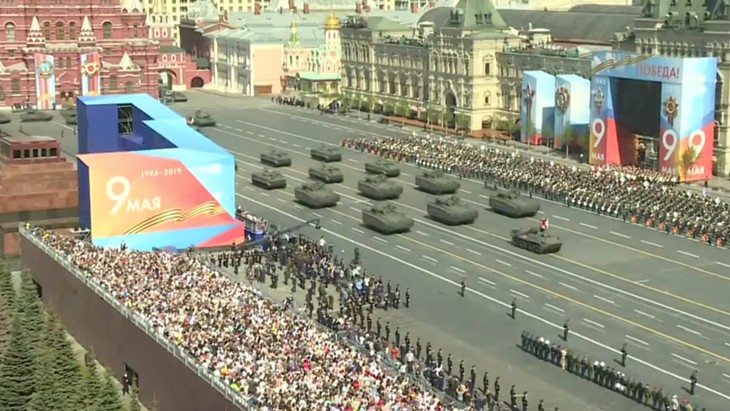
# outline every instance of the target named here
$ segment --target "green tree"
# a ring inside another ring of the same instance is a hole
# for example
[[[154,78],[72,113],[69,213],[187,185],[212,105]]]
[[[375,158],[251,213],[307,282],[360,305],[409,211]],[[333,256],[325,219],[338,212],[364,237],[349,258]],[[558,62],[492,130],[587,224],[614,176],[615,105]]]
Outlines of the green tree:
[[[12,281],[12,274],[5,260],[0,258],[0,298],[2,298],[6,301],[8,306],[12,307],[16,299],[17,294]]]
[[[438,107],[434,106],[429,106],[426,110],[426,118],[428,123],[431,124],[435,124],[439,122],[441,115],[441,111]]]
[[[395,104],[395,114],[398,116],[404,117],[408,117],[410,113],[410,106],[407,101],[402,100],[398,100]]]
[[[458,129],[462,129],[467,130],[470,128],[470,124],[471,116],[467,114],[463,113],[458,113],[456,117],[456,128]]]
[[[441,125],[445,126],[448,124],[452,123],[454,120],[454,113],[450,110],[446,110],[443,114],[443,124]]]
[[[88,411],[95,411],[99,410],[102,387],[99,373],[97,371],[94,356],[90,354],[82,370],[81,397],[81,401],[83,405],[83,410]]]
[[[391,100],[388,100],[384,103],[383,108],[383,114],[390,115],[394,114],[395,106],[395,101]]]
[[[352,101],[351,96],[350,94],[342,94],[340,97],[340,103],[343,108],[345,107],[349,107],[350,106]]]
[[[12,328],[12,336],[7,350],[0,364],[0,410],[7,411],[25,411],[35,391],[36,384],[36,372],[35,349],[30,348],[31,343],[23,317],[17,310],[13,313]]]
[[[36,377],[35,384],[36,389],[28,406],[28,411],[67,410],[72,411],[64,406],[58,401],[62,399],[57,391],[60,382],[58,377],[53,371],[54,366],[55,354],[50,347],[44,347],[39,351],[38,364],[38,372]]]
[[[134,386],[131,393],[131,398],[129,406],[129,411],[141,411],[141,405],[139,401],[139,392],[138,387]]]
[[[2,296],[0,296],[0,357],[1,359],[7,347],[12,335],[12,325],[10,315],[12,309],[11,305],[6,302]]]
[[[45,317],[44,309],[41,301],[39,297],[36,285],[29,273],[24,272],[21,277],[21,288],[17,306],[25,328],[27,332],[27,337],[29,341],[28,347],[33,350],[40,346],[43,336]]]
[[[123,411],[124,407],[120,397],[119,392],[109,372],[105,372],[104,379],[99,397],[99,405],[98,409],[101,411]]]
[[[59,407],[70,411],[76,410],[82,405],[80,388],[82,381],[81,367],[68,339],[65,331],[57,316],[53,315],[48,317],[47,326],[47,334],[46,338],[48,349],[50,349],[53,355],[53,361],[51,370],[44,369],[40,372],[51,372],[55,377],[57,382],[54,389]]]

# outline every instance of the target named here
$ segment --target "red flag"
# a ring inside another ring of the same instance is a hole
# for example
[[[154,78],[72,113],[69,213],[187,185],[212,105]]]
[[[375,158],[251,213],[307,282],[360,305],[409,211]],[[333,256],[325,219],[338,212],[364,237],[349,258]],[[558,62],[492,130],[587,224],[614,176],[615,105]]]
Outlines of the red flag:
[[[544,218],[540,220],[540,226],[541,230],[546,231],[549,229],[549,220],[546,218]]]

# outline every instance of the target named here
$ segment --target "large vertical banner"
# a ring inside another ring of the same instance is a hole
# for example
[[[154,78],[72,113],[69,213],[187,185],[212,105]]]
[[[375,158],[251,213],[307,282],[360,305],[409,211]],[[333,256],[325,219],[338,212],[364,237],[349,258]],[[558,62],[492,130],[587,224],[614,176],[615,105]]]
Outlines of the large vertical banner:
[[[101,78],[100,74],[101,66],[101,58],[99,52],[91,52],[93,53],[81,54],[80,59],[82,95],[85,96],[96,96],[101,94]]]
[[[682,86],[679,84],[674,84],[662,83],[661,98],[662,104],[660,118],[661,116],[660,129],[659,154],[658,158],[659,162],[659,171],[666,174],[677,175],[679,153],[681,134],[680,126],[681,120],[678,116],[682,91]]]
[[[588,141],[586,131],[590,118],[590,81],[576,75],[557,75],[555,85],[555,97],[554,148],[563,149],[567,146],[571,146],[571,151],[577,149],[582,152],[587,149]]]
[[[615,120],[613,114],[610,83],[608,78],[601,76],[594,76],[591,81],[590,122],[589,132],[590,134],[589,159],[590,163],[599,166],[612,163],[616,153],[609,149],[614,147],[617,138]]]
[[[40,110],[52,110],[55,106],[56,91],[55,72],[54,59],[53,55],[49,55],[40,53],[35,53],[34,58],[35,68],[36,92],[37,108]]]
[[[547,73],[540,71],[525,71],[523,75],[521,113],[521,138],[522,142],[538,145],[543,144],[543,139],[548,139],[553,137],[555,98],[554,99],[555,77]]]

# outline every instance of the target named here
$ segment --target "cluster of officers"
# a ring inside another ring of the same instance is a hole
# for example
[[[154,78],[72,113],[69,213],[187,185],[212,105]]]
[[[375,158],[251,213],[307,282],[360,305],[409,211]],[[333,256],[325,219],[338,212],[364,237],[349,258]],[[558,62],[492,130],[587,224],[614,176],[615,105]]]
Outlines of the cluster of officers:
[[[609,366],[605,362],[595,361],[591,362],[586,356],[577,355],[566,347],[556,344],[545,338],[524,331],[521,335],[521,346],[523,350],[532,354],[542,360],[550,362],[573,374],[592,381],[596,384],[621,393],[654,410],[677,411],[693,411],[694,409],[691,404],[680,404],[677,395],[666,394],[661,387],[652,387],[647,383],[637,379],[628,377],[621,371]],[[697,381],[697,370],[690,375],[690,395],[694,394]],[[628,355],[627,347],[625,343],[621,349],[621,366],[625,368]],[[564,329],[563,341],[567,341],[567,325]],[[704,407],[700,411],[707,411]]]

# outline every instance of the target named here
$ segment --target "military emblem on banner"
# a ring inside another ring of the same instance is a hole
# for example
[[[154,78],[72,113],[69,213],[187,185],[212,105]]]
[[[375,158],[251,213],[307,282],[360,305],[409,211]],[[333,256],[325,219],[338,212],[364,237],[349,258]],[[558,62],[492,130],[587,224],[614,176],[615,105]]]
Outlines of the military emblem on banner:
[[[605,97],[601,89],[598,89],[595,94],[594,99],[594,106],[595,104],[597,114],[601,115],[604,105],[605,101]]]
[[[54,67],[52,63],[50,62],[44,62],[39,65],[39,66],[37,70],[38,76],[43,79],[47,79],[53,76],[54,72]]]
[[[97,74],[100,69],[100,64],[97,62],[88,62],[84,64],[83,64],[81,68],[82,74],[83,74],[88,77],[92,77]]]
[[[556,105],[561,112],[566,112],[570,104],[570,94],[567,88],[563,87],[559,87],[556,93]]]
[[[664,104],[664,113],[670,126],[674,126],[673,125],[674,120],[678,114],[679,105],[676,99],[671,95]]]

